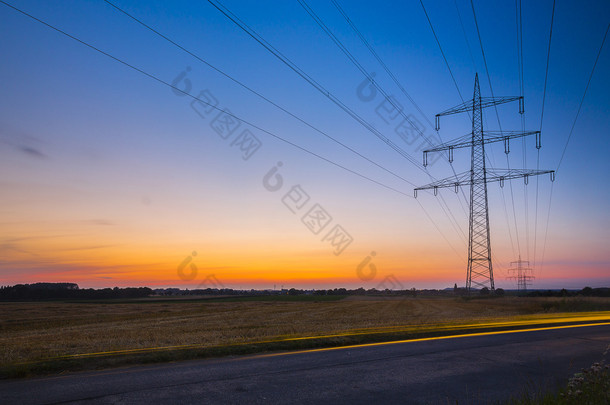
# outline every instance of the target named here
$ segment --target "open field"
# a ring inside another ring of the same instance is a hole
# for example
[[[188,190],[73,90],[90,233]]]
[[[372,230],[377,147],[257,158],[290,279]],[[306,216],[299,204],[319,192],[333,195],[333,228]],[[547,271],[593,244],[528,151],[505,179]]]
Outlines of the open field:
[[[280,301],[271,297],[267,300],[232,299],[228,300],[178,300],[83,302],[38,302],[0,303],[0,364],[4,367],[90,353],[189,345],[196,345],[200,348],[256,343],[308,337],[359,333],[363,335],[388,333],[389,338],[396,338],[397,330],[410,335],[423,331],[432,331],[462,324],[479,324],[530,319],[544,317],[561,317],[562,312],[610,310],[610,298],[526,298],[510,297],[489,299],[373,297],[361,297],[353,296],[339,300],[332,296],[322,296],[312,301]],[[171,359],[171,355],[157,360]]]

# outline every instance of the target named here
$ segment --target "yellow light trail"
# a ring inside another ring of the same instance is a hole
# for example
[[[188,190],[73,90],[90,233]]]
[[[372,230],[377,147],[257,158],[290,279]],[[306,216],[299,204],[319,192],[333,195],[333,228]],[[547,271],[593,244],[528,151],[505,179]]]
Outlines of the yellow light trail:
[[[517,333],[560,329],[573,328],[595,326],[610,325],[610,322],[605,322],[603,323],[597,323],[555,326],[549,327],[534,328],[513,330],[482,332],[454,335],[432,337],[420,338],[383,342],[350,345],[344,346],[294,351],[278,353],[273,353],[254,356],[252,357],[268,357],[318,352],[336,350],[340,350],[396,344],[438,340],[459,338],[481,336]]]

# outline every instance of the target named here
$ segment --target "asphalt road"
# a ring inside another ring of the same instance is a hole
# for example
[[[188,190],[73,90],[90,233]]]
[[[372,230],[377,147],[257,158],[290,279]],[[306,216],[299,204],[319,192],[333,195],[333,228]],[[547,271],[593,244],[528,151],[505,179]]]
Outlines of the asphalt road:
[[[610,325],[606,325],[493,335],[489,335],[312,351],[194,361],[125,368],[97,372],[79,373],[55,377],[4,381],[0,382],[0,404],[53,404],[57,403],[146,404],[153,403],[254,404],[273,403],[304,404],[321,403],[350,404],[369,403],[390,404],[485,404],[505,399],[530,387],[554,388],[566,381],[568,377],[602,358],[602,354],[610,343]]]

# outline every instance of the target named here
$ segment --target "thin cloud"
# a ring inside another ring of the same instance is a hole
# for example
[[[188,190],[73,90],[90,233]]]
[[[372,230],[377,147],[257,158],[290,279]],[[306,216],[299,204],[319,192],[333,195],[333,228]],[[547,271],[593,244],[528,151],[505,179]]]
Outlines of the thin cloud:
[[[47,159],[49,156],[40,149],[42,148],[33,145],[41,143],[40,139],[30,135],[18,129],[10,128],[0,122],[0,142],[12,147],[26,156],[38,159]]]
[[[24,145],[20,145],[16,148],[25,154],[29,156],[37,158],[44,159],[48,158],[49,157],[38,149],[31,146]]]

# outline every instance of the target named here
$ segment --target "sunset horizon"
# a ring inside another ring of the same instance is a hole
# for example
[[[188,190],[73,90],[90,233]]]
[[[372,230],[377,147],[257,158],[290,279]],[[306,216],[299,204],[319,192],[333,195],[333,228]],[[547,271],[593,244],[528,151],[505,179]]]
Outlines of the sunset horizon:
[[[554,173],[487,184],[491,260],[496,287],[508,289],[518,286],[510,263],[523,259],[531,269],[531,288],[574,288],[610,286],[608,188],[599,186],[596,177],[608,172],[609,82],[609,53],[601,47],[609,8],[598,2],[598,12],[563,3],[555,8],[553,39],[549,46],[550,8],[542,4],[524,4],[523,17],[545,22],[516,28],[514,4],[478,4],[478,25],[469,4],[423,10],[420,4],[402,4],[398,14],[387,4],[372,12],[362,5],[317,4],[319,17],[336,36],[337,43],[297,4],[283,4],[266,11],[240,1],[228,6],[251,24],[241,29],[211,4],[117,8],[109,3],[53,6],[26,1],[21,5],[3,6],[3,32],[14,39],[1,42],[1,50],[11,62],[1,67],[5,85],[1,108],[2,176],[0,284],[73,281],[85,287],[142,286],[194,287],[211,275],[230,288],[268,288],[280,284],[297,288],[375,287],[389,277],[404,288],[443,288],[467,283],[470,185],[422,191],[414,199],[414,189],[471,168],[468,148],[452,150],[452,166],[444,153],[428,153],[429,165],[424,168],[422,150],[471,133],[470,113],[442,117],[440,130],[435,131],[435,115],[472,98],[477,74],[482,98],[513,96],[512,102],[483,110],[483,131],[541,131],[540,139],[529,136],[488,144],[485,152],[488,170],[550,170]],[[196,278],[185,280],[178,267],[196,251],[186,267],[197,266]],[[246,33],[253,30],[281,55],[272,53]],[[362,28],[359,36],[345,17]],[[417,16],[404,25],[400,16]]]

